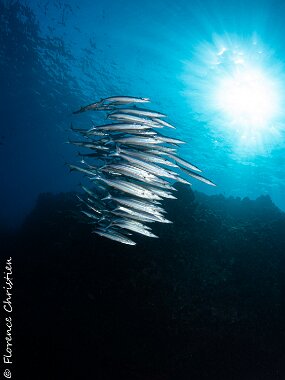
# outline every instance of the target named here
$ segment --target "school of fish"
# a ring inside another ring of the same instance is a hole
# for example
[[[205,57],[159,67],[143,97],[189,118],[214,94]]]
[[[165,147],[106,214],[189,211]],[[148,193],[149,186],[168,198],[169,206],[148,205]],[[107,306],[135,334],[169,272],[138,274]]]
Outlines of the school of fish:
[[[179,182],[191,185],[186,177],[192,177],[209,185],[216,186],[213,182],[198,173],[202,171],[191,163],[177,156],[177,149],[184,141],[163,135],[160,130],[169,128],[176,129],[173,125],[165,121],[166,114],[140,107],[151,100],[147,98],[124,96],[112,96],[86,106],[73,113],[77,114],[88,111],[106,111],[108,123],[101,125],[93,125],[88,129],[82,129],[71,126],[72,131],[80,135],[83,139],[67,141],[85,150],[78,153],[80,157],[80,164],[68,164],[70,171],[79,171],[85,175],[91,185],[87,186],[81,184],[82,192],[78,197],[81,207],[81,213],[87,221],[93,225],[93,232],[99,235],[124,244],[135,245],[132,234],[137,233],[150,237],[157,238],[148,224],[153,222],[172,223],[166,216],[166,212],[161,205],[163,198],[175,199],[173,183]],[[181,178],[179,171],[186,175]]]

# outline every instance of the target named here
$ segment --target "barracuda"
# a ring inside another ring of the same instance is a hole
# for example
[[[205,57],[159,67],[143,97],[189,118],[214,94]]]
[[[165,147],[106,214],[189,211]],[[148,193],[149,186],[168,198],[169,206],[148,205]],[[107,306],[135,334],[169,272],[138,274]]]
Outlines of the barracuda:
[[[69,140],[69,143],[81,148],[92,150],[86,153],[79,152],[80,164],[69,165],[70,171],[78,171],[85,175],[85,179],[93,181],[94,189],[90,189],[82,184],[83,193],[77,196],[81,205],[81,211],[88,223],[94,225],[93,233],[129,246],[137,243],[128,237],[134,233],[146,236],[156,238],[147,223],[173,223],[164,216],[166,212],[160,202],[165,198],[176,199],[172,192],[176,190],[171,182],[177,181],[191,186],[189,181],[180,176],[181,172],[212,186],[216,186],[213,182],[196,173],[202,171],[196,166],[182,158],[178,157],[177,148],[185,141],[172,137],[166,136],[157,130],[165,127],[176,128],[162,118],[168,117],[163,113],[143,108],[138,108],[136,104],[150,102],[150,99],[130,96],[111,96],[80,108],[75,114],[79,114],[86,111],[106,111],[109,124],[94,125],[88,129],[71,127],[71,131],[82,136],[83,141],[75,141]]]
[[[149,110],[136,107],[133,108],[130,108],[120,109],[120,113],[134,114],[135,115],[144,116],[152,118],[163,118],[168,116],[164,114],[156,111]]]

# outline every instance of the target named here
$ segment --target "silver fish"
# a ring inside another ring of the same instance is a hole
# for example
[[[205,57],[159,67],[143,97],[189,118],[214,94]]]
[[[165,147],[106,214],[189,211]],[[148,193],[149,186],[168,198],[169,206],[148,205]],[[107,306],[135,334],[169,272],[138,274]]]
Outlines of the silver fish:
[[[93,197],[97,198],[97,195],[92,191],[86,187],[82,185],[81,184],[81,188],[88,194]]]
[[[151,185],[165,189],[172,190],[176,191],[176,189],[169,184],[169,182],[158,177],[141,168],[129,165],[123,164],[113,164],[109,165],[106,165],[97,170],[105,172],[111,175],[122,175]]]
[[[114,97],[109,97],[101,100],[101,103],[105,103],[106,102],[110,104],[115,103],[113,104],[120,105],[121,105],[133,103],[145,103],[150,102],[150,99],[148,98],[144,98],[128,96],[112,96]]]
[[[151,127],[150,125],[144,124],[139,124],[121,123],[115,123],[111,124],[108,124],[96,127],[94,130],[109,131],[116,131],[133,130],[137,130],[150,129]]]
[[[180,166],[181,170],[188,175],[207,184],[212,186],[216,186],[217,185],[213,183],[213,182],[206,178],[194,172],[192,172],[189,170]]]
[[[66,143],[69,143],[78,146],[86,148],[88,148],[96,150],[109,150],[109,148],[103,145],[99,145],[101,144],[96,142],[92,143],[83,141],[70,141],[70,140]]]
[[[172,148],[159,145],[151,145],[151,144],[144,148],[145,147],[139,148],[154,154],[159,154],[159,155],[167,153],[174,153],[176,152],[176,148]]]
[[[82,107],[78,110],[73,112],[73,114],[77,114],[91,110],[95,111],[102,110],[106,111],[107,110],[113,110],[114,108],[109,105],[104,105],[102,99],[98,102],[92,103],[88,105]]]
[[[169,223],[173,223],[161,215],[153,214],[148,213],[144,211],[139,211],[139,212],[133,209],[127,207],[121,206],[119,206],[112,212],[118,214],[118,212],[123,213],[121,212],[126,213],[126,217],[142,220],[143,217],[145,221],[154,222]]]
[[[86,216],[92,219],[94,219],[98,221],[102,219],[98,216],[92,213],[84,211],[82,211],[80,212],[86,215]]]
[[[109,229],[96,229],[92,232],[101,236],[106,237],[112,240],[116,241],[129,245],[136,245],[136,243],[122,234],[121,234],[117,231],[113,230],[115,229],[108,228]]]
[[[88,199],[92,199],[92,201],[91,202],[101,207],[102,205],[102,198],[106,196],[107,193],[108,195],[109,188],[107,185],[100,183],[96,183],[94,187],[93,186],[92,191],[84,186],[82,184],[81,187],[87,194]],[[105,202],[104,205],[106,205]]]
[[[123,131],[126,134],[134,135],[149,136],[155,136],[156,134],[156,132],[151,130],[143,129],[144,130],[140,129],[136,129],[128,130],[127,129]]]
[[[177,199],[176,197],[172,195],[169,191],[163,190],[160,188],[155,187],[153,186],[147,185],[148,189],[159,196],[163,198],[173,199]]]
[[[177,147],[185,141],[175,138],[166,136],[158,131],[164,127],[176,128],[162,118],[166,118],[166,114],[145,108],[139,108],[135,104],[150,102],[148,98],[125,96],[112,96],[88,105],[75,112],[80,113],[90,110],[99,111],[112,111],[106,114],[110,122],[103,125],[93,125],[91,129],[76,128],[71,124],[71,129],[83,137],[82,141],[70,141],[68,142],[85,149],[91,149],[93,152],[79,153],[81,165],[69,165],[70,171],[74,170],[84,173],[94,184],[94,190],[82,185],[82,189],[86,194],[77,196],[81,203],[82,208],[81,212],[89,219],[88,223],[94,225],[94,233],[125,244],[135,245],[135,242],[128,237],[134,233],[152,237],[157,237],[146,224],[156,222],[173,223],[165,217],[165,211],[159,202],[165,198],[176,199],[173,193],[178,190],[171,184],[176,181],[191,185],[189,181],[179,175],[182,172],[208,184],[215,186],[213,182],[196,173],[201,170],[189,162],[177,156]]]
[[[165,210],[161,207],[155,204],[151,203],[147,201],[143,201],[132,198],[130,198],[115,196],[108,194],[108,196],[107,196],[101,200],[105,200],[109,199],[126,206],[140,211],[145,211],[151,214],[158,214],[165,213]]]
[[[176,129],[176,127],[165,121],[158,118],[152,118],[152,119],[154,122],[167,127],[171,128]]]
[[[158,238],[158,236],[154,234],[143,224],[139,222],[132,220],[122,219],[118,219],[111,223],[113,225],[120,227],[124,229],[128,229],[129,230],[149,237]]]
[[[104,182],[104,183],[121,191],[127,193],[134,195],[138,197],[157,200],[163,199],[156,194],[139,185],[129,182],[122,180],[113,180],[102,178],[102,177],[98,175],[95,177],[91,178],[91,180],[95,181],[99,179],[100,180]]]
[[[135,108],[122,108],[120,109],[120,113],[124,113],[148,117],[155,118],[167,117],[168,116],[164,114],[159,112],[145,109],[139,108],[135,106],[133,107]]]
[[[99,204],[99,208],[98,206],[96,209],[95,204],[93,205],[89,205],[91,204],[87,201],[86,201],[79,196],[77,194],[77,198],[85,205],[90,209],[96,213],[101,214],[102,214],[104,210],[101,209],[102,204]],[[93,201],[90,203],[94,203],[95,202]]]
[[[146,124],[152,127],[159,125],[158,123],[152,121],[152,120],[136,116],[117,112],[110,114],[106,117],[109,119],[118,120],[129,122],[131,123]]]
[[[124,154],[119,154],[119,156],[127,161],[128,161],[134,165],[142,168],[158,176],[162,176],[168,178],[176,179],[177,177],[177,173],[167,170],[157,165],[148,163],[146,162]],[[117,152],[116,155],[118,155]]]
[[[71,124],[71,130],[74,132],[79,133],[84,136],[87,137],[91,134],[94,135],[99,136],[103,136],[106,134],[103,132],[95,130],[95,128],[89,129],[88,130],[86,129],[74,128]]]
[[[146,137],[139,137],[133,136],[135,137],[114,138],[114,140],[118,143],[120,143],[126,145],[142,145],[157,144],[162,143],[156,139],[158,138]]]
[[[141,213],[143,212],[137,212],[133,211],[133,212],[129,212],[128,213],[127,208],[122,207],[118,207],[118,208],[112,211],[112,214],[116,216],[121,218],[126,219],[142,222],[153,223],[157,221],[149,216],[151,215],[146,214]],[[133,210],[129,209],[129,211],[131,211]]]
[[[173,167],[177,167],[179,166],[166,159],[157,155],[146,152],[143,152],[131,150],[122,149],[121,147],[117,147],[117,151],[128,155],[136,157],[148,162],[158,163]]]
[[[99,101],[99,102],[89,104],[89,105],[82,107],[78,110],[73,112],[73,114],[76,114],[84,112],[90,110],[95,110],[99,107],[101,106],[102,102],[103,101]]]
[[[181,165],[193,170],[200,172],[202,171],[196,166],[187,161],[176,156],[170,153],[168,153],[168,157],[172,158],[177,164],[181,164]]]
[[[68,164],[68,166],[70,169],[70,171],[75,171],[73,170],[78,171],[83,172],[83,173],[94,176],[96,173],[93,172],[95,171],[88,170],[78,166],[70,164]]]
[[[192,186],[192,184],[190,182],[179,176],[177,176],[176,181],[182,183]]]
[[[117,217],[130,219],[133,220],[141,222],[153,223],[156,221],[151,219],[147,217],[146,217],[140,213],[139,213],[136,215],[132,215],[123,211],[119,211],[119,210],[117,211],[112,211],[112,214]]]
[[[156,137],[157,140],[161,142],[164,142],[172,144],[183,144],[186,142],[178,139],[176,139],[163,136],[160,136],[160,135]]]
[[[126,164],[109,164],[111,165],[106,165],[102,167],[98,170],[103,171],[110,173],[116,173],[123,174],[123,175],[143,181],[149,182],[154,181],[160,181],[160,178],[147,171],[143,169],[139,168]]]

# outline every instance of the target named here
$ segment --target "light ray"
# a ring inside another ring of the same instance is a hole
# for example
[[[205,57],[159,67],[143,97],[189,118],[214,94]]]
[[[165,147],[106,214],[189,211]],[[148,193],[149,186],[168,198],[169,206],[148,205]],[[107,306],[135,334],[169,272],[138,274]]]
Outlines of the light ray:
[[[274,57],[273,53],[257,42],[256,38],[243,43],[236,37],[223,39],[216,37],[212,43],[203,42],[197,48],[191,61],[186,63],[186,73],[184,77],[186,92],[190,103],[199,120],[205,121],[211,129],[222,134],[231,143],[233,150],[243,154],[260,154],[276,145],[282,136],[285,114],[283,110],[284,100],[284,88],[285,78],[282,66]]]

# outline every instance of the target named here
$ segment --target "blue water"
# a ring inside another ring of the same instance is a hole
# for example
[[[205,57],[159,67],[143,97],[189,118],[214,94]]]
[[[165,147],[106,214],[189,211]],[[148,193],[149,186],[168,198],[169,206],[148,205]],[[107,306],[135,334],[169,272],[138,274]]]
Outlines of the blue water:
[[[14,226],[18,225],[33,207],[40,192],[63,192],[77,189],[79,176],[69,174],[65,162],[76,161],[75,148],[65,143],[70,135],[69,127],[71,120],[76,124],[78,119],[72,117],[72,111],[101,98],[114,95],[128,95],[150,97],[153,103],[151,108],[167,113],[177,128],[174,135],[187,141],[187,145],[181,149],[181,155],[202,168],[205,174],[218,185],[214,188],[195,182],[193,188],[208,194],[221,193],[228,196],[256,198],[267,193],[279,208],[285,209],[284,191],[285,151],[283,101],[285,70],[283,63],[285,55],[284,26],[285,3],[278,1],[223,1],[168,1],[92,0],[70,1],[2,1],[0,3],[0,84],[0,156],[1,200],[0,223]],[[214,90],[219,81],[231,68],[232,57],[241,52],[243,57],[264,70],[278,88],[279,112],[256,132],[252,125],[246,131],[216,108]],[[225,45],[227,53],[218,54]]]

